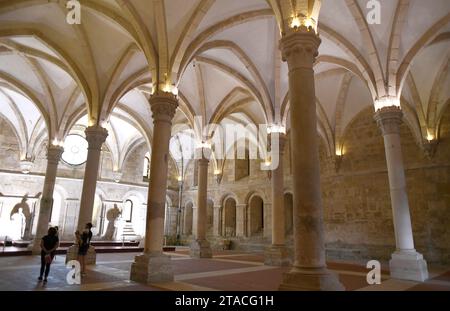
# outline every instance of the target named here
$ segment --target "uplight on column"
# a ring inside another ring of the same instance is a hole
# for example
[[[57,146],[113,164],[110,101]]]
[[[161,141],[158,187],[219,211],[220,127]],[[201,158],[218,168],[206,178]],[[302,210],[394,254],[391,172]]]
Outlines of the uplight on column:
[[[275,133],[276,133],[286,134],[286,128],[282,125],[276,124],[272,124],[268,126],[267,129],[268,134]]]
[[[300,29],[303,27],[307,30],[309,31],[314,30],[317,34],[317,23],[313,18],[309,17],[293,16],[289,24],[289,27],[295,31]]]
[[[53,138],[52,144],[53,146],[57,146],[62,147],[64,146],[64,142],[62,140],[58,140],[56,137],[54,140]]]
[[[398,98],[392,97],[384,97],[376,100],[375,101],[375,111],[381,110],[382,108],[389,107],[399,107],[400,109],[400,101]]]

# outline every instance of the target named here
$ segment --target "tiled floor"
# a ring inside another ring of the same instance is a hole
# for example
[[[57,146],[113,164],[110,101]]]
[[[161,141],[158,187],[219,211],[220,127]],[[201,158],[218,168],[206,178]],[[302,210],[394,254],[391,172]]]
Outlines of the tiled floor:
[[[81,285],[69,285],[66,280],[66,276],[69,270],[64,263],[64,256],[59,255],[52,266],[48,284],[44,286],[37,282],[40,260],[38,256],[0,257],[0,290],[76,291],[97,290],[122,291],[196,290],[255,291],[277,290],[278,285],[281,281],[283,272],[289,271],[289,268],[270,267],[263,264],[263,254],[222,251],[215,253],[213,259],[191,259],[185,249],[171,254],[172,258],[175,281],[171,283],[144,285],[129,281],[129,273],[131,264],[136,254],[132,253],[110,254],[97,254],[97,265],[89,267],[87,276],[83,278]],[[382,284],[369,286],[366,281],[366,274],[368,270],[362,265],[345,263],[329,262],[328,267],[339,275],[340,280],[348,290],[360,290],[441,291],[450,291],[450,268],[442,268],[430,267],[430,279],[424,283],[397,280],[389,278],[389,272],[385,267],[382,271]]]

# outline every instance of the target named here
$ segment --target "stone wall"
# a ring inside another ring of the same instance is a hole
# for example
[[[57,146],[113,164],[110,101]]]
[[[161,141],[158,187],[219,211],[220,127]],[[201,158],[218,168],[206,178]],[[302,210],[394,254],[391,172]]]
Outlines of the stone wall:
[[[373,108],[368,108],[360,113],[347,128],[344,137],[344,155],[338,171],[333,159],[328,156],[322,146],[320,147],[321,183],[323,198],[327,251],[329,257],[345,259],[389,259],[390,255],[395,249],[395,240],[383,139],[373,117]],[[417,250],[425,255],[426,259],[431,262],[450,262],[450,107],[443,116],[440,134],[440,142],[435,155],[430,161],[416,141],[407,125],[403,124],[401,128],[401,135],[408,191],[414,235]],[[259,195],[264,201],[265,228],[263,240],[246,236],[236,237],[236,245],[252,249],[259,243],[270,243],[271,227],[271,189],[269,175],[259,169],[260,161],[252,160],[250,166],[250,175],[235,182],[235,166],[233,160],[227,160],[223,166],[223,175],[221,183],[217,183],[210,164],[208,186],[208,196],[216,206],[214,210],[215,224],[220,224],[221,210],[225,198],[230,196],[235,198],[238,205],[243,204],[248,208],[248,200],[253,195]],[[292,192],[292,182],[289,143],[285,150],[285,192]],[[182,202],[195,201],[197,188],[191,187],[192,169],[188,167],[187,183]],[[248,224],[248,219],[238,219],[238,223]],[[237,217],[248,217],[247,213]],[[219,232],[217,227],[212,232]]]

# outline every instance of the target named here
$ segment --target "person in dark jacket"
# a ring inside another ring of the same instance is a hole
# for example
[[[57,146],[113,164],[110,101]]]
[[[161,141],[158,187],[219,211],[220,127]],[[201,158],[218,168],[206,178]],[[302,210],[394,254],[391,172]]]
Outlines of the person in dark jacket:
[[[85,256],[86,256],[90,246],[90,242],[92,238],[92,230],[91,232],[92,225],[91,223],[87,223],[85,227],[85,229],[81,234],[79,243],[78,256],[78,261],[80,262],[81,270],[81,275],[85,275]]]
[[[38,279],[39,281],[43,281],[46,285],[50,269],[51,264],[55,256],[56,250],[59,246],[59,239],[57,235],[57,230],[52,227],[48,229],[48,234],[42,238],[40,243],[41,251],[41,262],[40,275]],[[44,275],[44,280],[43,278]]]

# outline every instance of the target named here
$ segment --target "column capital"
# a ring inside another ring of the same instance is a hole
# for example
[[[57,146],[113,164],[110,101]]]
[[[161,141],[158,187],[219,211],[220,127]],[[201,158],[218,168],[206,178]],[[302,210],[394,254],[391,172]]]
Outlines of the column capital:
[[[51,144],[48,146],[47,153],[47,159],[48,163],[53,164],[58,164],[64,151],[64,148],[61,146],[56,146]]]
[[[98,125],[94,125],[89,127],[85,129],[86,139],[89,144],[89,149],[100,150],[103,144],[108,136],[108,130]]]
[[[212,151],[210,148],[200,147],[195,149],[195,158],[198,162],[199,165],[208,165],[211,157]]]
[[[280,43],[280,48],[282,55],[282,59],[287,62],[290,70],[302,68],[312,69],[316,58],[318,55],[318,49],[321,43],[321,39],[319,37],[314,31],[301,28],[297,31],[288,33],[281,38]]]
[[[383,136],[391,134],[400,134],[400,126],[402,122],[403,113],[400,107],[396,106],[387,106],[389,107],[384,107],[375,112],[374,118],[382,132]]]
[[[160,121],[171,122],[176,112],[178,106],[178,102],[177,98],[174,94],[162,91],[158,91],[150,97],[149,101],[153,115],[153,121]]]

